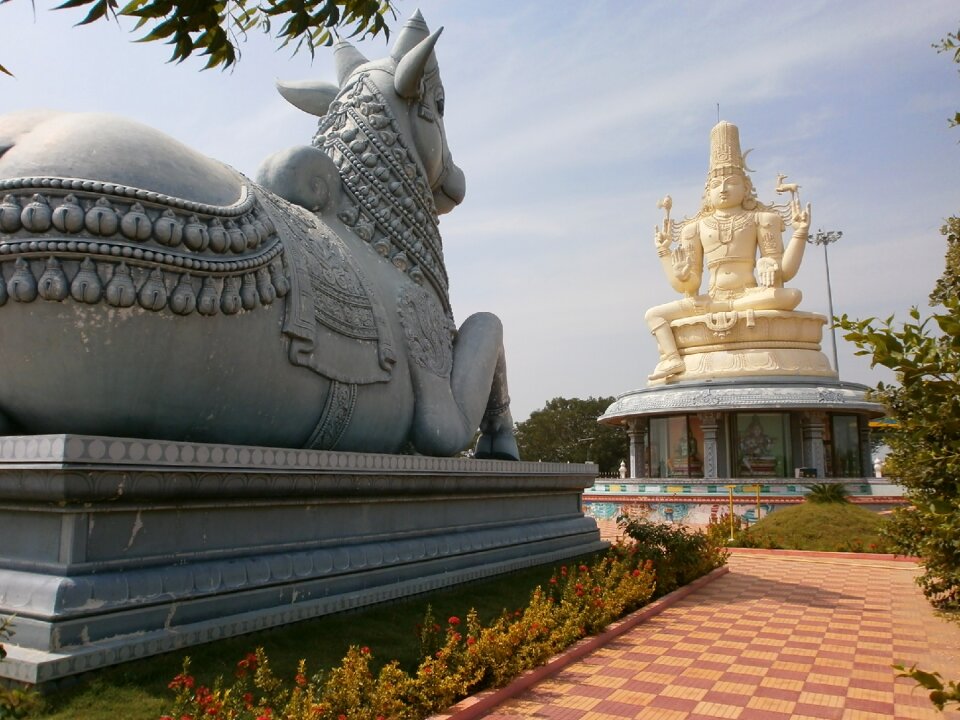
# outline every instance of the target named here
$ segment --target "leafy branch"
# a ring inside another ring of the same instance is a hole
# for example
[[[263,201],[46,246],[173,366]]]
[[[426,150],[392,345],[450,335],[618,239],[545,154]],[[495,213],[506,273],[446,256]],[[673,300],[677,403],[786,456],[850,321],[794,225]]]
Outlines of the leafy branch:
[[[76,24],[81,27],[99,20],[116,20],[121,17],[135,18],[134,32],[145,29],[138,42],[163,41],[174,48],[170,60],[179,63],[194,55],[208,58],[204,68],[229,68],[240,59],[239,43],[253,30],[273,34],[283,48],[292,44],[294,54],[305,47],[312,57],[318,47],[331,45],[341,30],[349,37],[365,38],[380,35],[389,38],[388,16],[396,18],[392,0],[264,0],[260,2],[245,0],[131,0],[121,8],[116,0],[67,0],[54,9],[61,10],[85,9],[87,15]],[[12,72],[0,63],[0,72],[12,77]],[[1,5],[12,0],[0,0]],[[280,25],[274,34],[274,24]]]
[[[929,700],[938,710],[943,711],[947,705],[954,704],[960,705],[960,686],[954,681],[944,681],[939,672],[929,672],[917,669],[916,663],[909,668],[898,664],[892,667],[899,671],[896,677],[905,677],[913,679],[918,685],[929,691]]]
[[[953,56],[954,62],[960,63],[960,29],[955,33],[950,33],[938,43],[932,44],[938,53],[948,52],[952,52]],[[956,112],[953,119],[949,120],[950,126],[953,127],[960,126],[960,112]]]

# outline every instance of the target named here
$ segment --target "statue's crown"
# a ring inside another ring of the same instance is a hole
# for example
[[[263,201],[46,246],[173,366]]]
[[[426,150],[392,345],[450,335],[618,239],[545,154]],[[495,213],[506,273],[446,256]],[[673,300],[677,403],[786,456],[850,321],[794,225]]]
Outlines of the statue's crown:
[[[745,173],[745,165],[740,145],[739,132],[737,126],[726,121],[721,121],[711,129],[710,160],[708,178],[714,177],[732,172]]]

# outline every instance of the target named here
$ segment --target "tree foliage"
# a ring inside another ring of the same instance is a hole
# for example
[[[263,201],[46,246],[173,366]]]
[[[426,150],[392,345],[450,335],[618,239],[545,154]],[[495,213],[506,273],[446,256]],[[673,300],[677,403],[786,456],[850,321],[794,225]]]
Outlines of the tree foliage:
[[[935,311],[923,320],[917,307],[910,309],[908,322],[896,325],[891,317],[882,322],[871,319],[856,321],[843,316],[839,325],[847,331],[845,337],[857,344],[859,355],[872,355],[872,363],[895,371],[899,385],[879,385],[876,394],[899,424],[886,435],[891,451],[885,467],[904,486],[913,506],[897,511],[885,533],[899,552],[920,556],[925,570],[917,581],[934,607],[960,612],[960,412],[960,216],[954,216],[940,229],[947,241],[944,271],[929,297]],[[896,665],[900,677],[910,677],[929,692],[930,701],[940,710],[950,703],[960,703],[960,686],[954,681],[946,681],[937,673]],[[940,52],[952,52],[954,61],[960,65],[960,30],[933,45]],[[960,111],[949,121],[952,126],[960,125]]]
[[[938,43],[936,43],[932,46],[939,52],[943,52],[952,53],[955,62],[960,64],[960,29],[954,33],[950,33]],[[956,112],[953,118],[949,121],[952,127],[960,125],[960,112]]]
[[[600,473],[616,473],[622,460],[626,460],[629,447],[628,438],[622,430],[597,424],[597,419],[615,399],[611,397],[590,398],[586,399],[557,397],[549,401],[544,408],[533,412],[527,420],[516,425],[516,435],[521,459],[534,461],[583,462],[589,460],[598,464]]]
[[[895,371],[898,384],[880,384],[875,394],[899,424],[886,435],[891,451],[886,460],[886,472],[903,484],[913,507],[896,512],[887,533],[901,552],[920,556],[925,570],[918,580],[930,602],[941,609],[960,610],[960,268],[957,263],[960,240],[960,217],[953,217],[942,229],[948,244],[946,270],[931,295],[931,305],[938,306],[930,316],[922,319],[918,308],[911,308],[907,322],[895,323],[892,317],[880,322],[873,318],[855,321],[843,316],[839,324],[846,332],[845,337],[858,345],[858,354],[871,356],[872,363]]]
[[[921,557],[925,569],[918,581],[928,599],[937,608],[960,611],[960,216],[954,216],[940,229],[947,242],[944,271],[929,297],[933,312],[923,319],[917,307],[910,308],[908,321],[896,324],[892,316],[881,322],[874,319],[852,320],[843,315],[839,324],[858,348],[858,354],[871,356],[872,363],[895,371],[898,385],[879,384],[876,395],[899,424],[886,435],[891,452],[886,461],[886,471],[903,485],[913,506],[896,512],[887,532],[899,551]],[[940,52],[952,52],[954,62],[960,64],[960,31],[950,34],[933,46]],[[960,125],[960,112],[950,123]]]
[[[207,57],[206,69],[215,67],[228,68],[240,58],[238,43],[250,31],[259,30],[272,35],[284,46],[293,45],[294,53],[305,47],[313,55],[317,47],[331,44],[340,30],[351,37],[390,36],[385,16],[396,17],[391,0],[263,0],[259,2],[248,0],[131,0],[121,7],[116,0],[65,0],[56,10],[82,9],[87,13],[76,25],[85,25],[100,20],[114,20],[125,16],[136,21],[134,32],[144,30],[139,42],[163,41],[173,47],[171,61],[181,62],[194,54]],[[11,75],[8,69],[0,64],[0,72]],[[12,0],[0,0],[1,5]]]

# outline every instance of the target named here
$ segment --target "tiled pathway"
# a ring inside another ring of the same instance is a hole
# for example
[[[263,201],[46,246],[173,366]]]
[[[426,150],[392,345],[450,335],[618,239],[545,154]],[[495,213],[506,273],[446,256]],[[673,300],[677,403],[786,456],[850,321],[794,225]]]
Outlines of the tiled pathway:
[[[895,680],[892,662],[913,663],[955,679],[960,677],[960,627],[937,618],[913,582],[917,568],[911,563],[871,559],[736,553],[730,560],[730,572],[534,687],[493,709],[486,718],[551,718],[557,720],[687,720],[715,718],[746,720],[828,719],[853,720],[960,718],[960,712],[938,713],[911,680]]]

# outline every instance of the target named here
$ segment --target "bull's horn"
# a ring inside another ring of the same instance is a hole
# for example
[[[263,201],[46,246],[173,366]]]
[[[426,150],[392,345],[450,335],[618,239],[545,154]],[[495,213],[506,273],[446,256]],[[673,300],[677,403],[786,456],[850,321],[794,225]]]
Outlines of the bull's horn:
[[[418,97],[420,82],[429,61],[432,56],[434,47],[443,29],[442,27],[422,41],[405,55],[400,61],[397,68],[395,78],[395,89],[400,96],[409,99]]]
[[[360,66],[367,63],[368,59],[353,46],[349,42],[343,41],[338,41],[334,47],[334,59],[338,80],[338,86],[343,87],[345,80]]]
[[[417,9],[404,25],[397,35],[395,43],[389,55],[398,62],[418,44],[428,37],[429,33],[428,27],[419,9]]]
[[[339,92],[339,88],[331,83],[320,81],[283,81],[277,80],[276,85],[279,93],[289,102],[298,108],[310,114],[323,117],[327,112],[329,107]]]

